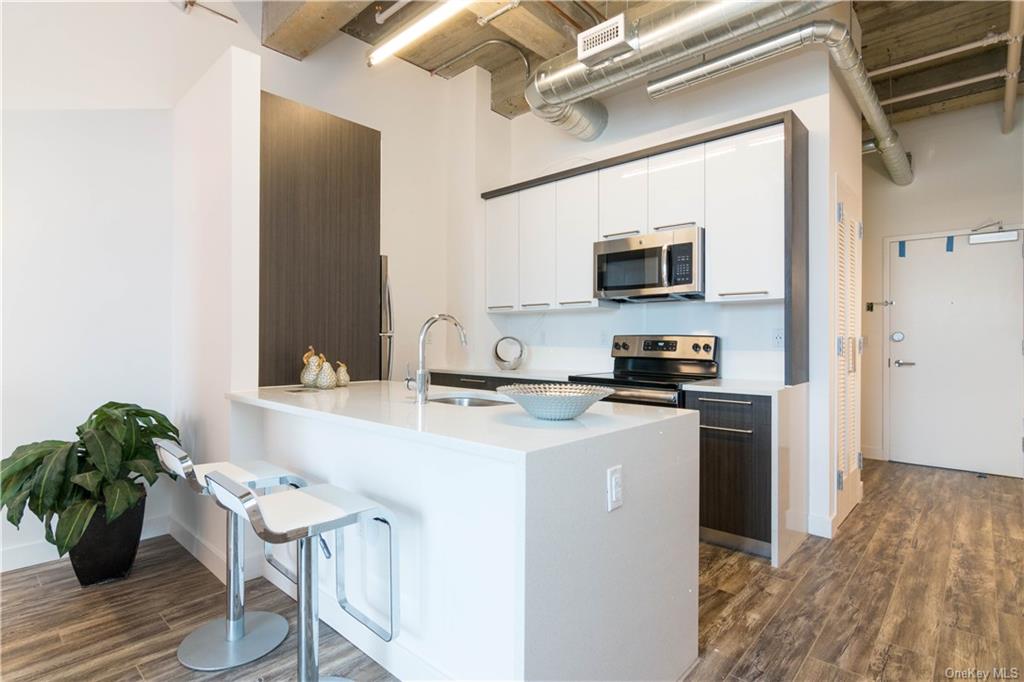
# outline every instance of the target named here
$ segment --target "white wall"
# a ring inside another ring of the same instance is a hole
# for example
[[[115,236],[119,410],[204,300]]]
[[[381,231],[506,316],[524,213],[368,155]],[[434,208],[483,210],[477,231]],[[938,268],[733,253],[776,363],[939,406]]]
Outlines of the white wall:
[[[109,400],[133,402],[170,414],[170,336],[171,159],[170,114],[162,110],[106,111],[5,111],[3,118],[3,376],[2,451],[6,457],[18,444],[50,438],[70,439],[92,409]],[[4,570],[57,558],[56,549],[44,542],[41,524],[27,511],[18,532],[4,518],[0,564]],[[162,480],[153,488],[147,501],[146,536],[166,532],[170,482]]]
[[[991,220],[1003,220],[1005,224],[1020,225],[1024,220],[1024,100],[1018,101],[1016,126],[1011,134],[1003,135],[1000,130],[1001,102],[928,117],[899,125],[898,130],[905,147],[912,153],[915,179],[912,184],[902,188],[888,181],[875,154],[864,157],[864,302],[883,300],[884,237],[918,234],[970,228]],[[882,375],[886,358],[884,354],[884,317],[880,307],[872,313],[864,312],[862,317],[865,342],[862,412],[862,440],[865,456],[886,459],[883,447]]]
[[[259,2],[211,3],[215,7],[242,20],[236,25],[200,10],[185,15],[168,2],[3,3],[3,93],[5,109],[54,109],[171,108],[230,44],[260,55],[262,88],[381,131],[381,251],[390,256],[396,323],[396,373],[403,372],[406,362],[415,362],[416,334],[424,318],[446,307],[447,178],[436,170],[446,159],[447,82],[398,59],[370,69],[365,66],[366,44],[344,34],[302,62],[259,46]],[[430,356],[440,357],[443,346],[433,346]],[[446,331],[439,328],[433,333],[442,341]]]
[[[231,44],[259,54],[262,88],[382,131],[381,249],[391,257],[396,327],[396,375],[415,359],[416,332],[423,319],[447,307],[447,176],[436,171],[446,155],[448,83],[398,59],[370,70],[364,65],[366,45],[344,34],[303,63],[259,46],[259,3],[214,3],[218,8],[243,20],[236,25],[199,10],[185,15],[168,2],[2,3],[5,196],[4,282],[4,456],[22,442],[67,434],[100,402],[117,397],[171,412],[171,337],[180,334],[167,328],[172,299],[170,282],[153,275],[171,264],[171,109]],[[130,329],[94,325],[84,315],[106,313],[109,304],[162,310],[159,324],[143,319]],[[5,527],[4,545],[41,547],[41,527],[27,518],[22,534]],[[58,319],[94,335],[97,341],[53,335]],[[56,414],[49,385],[70,374],[75,390],[62,393]],[[47,257],[73,276],[32,266],[32,256]],[[430,354],[438,364],[446,331],[438,327]],[[155,494],[147,511],[164,516],[169,505]],[[199,416],[184,414],[186,437],[200,441],[190,430]],[[227,192],[231,178],[211,176],[210,181]],[[29,562],[52,557],[48,554],[30,554]],[[122,291],[112,290],[112,282],[131,284]],[[78,262],[80,254],[95,256],[90,262]],[[54,323],[39,321],[52,310]],[[218,455],[204,452],[195,455],[205,460]],[[200,522],[195,518],[183,518],[184,526]],[[231,355],[236,367],[248,360]],[[222,535],[218,519],[213,537]]]
[[[198,463],[228,459],[230,444],[229,405],[223,396],[230,391],[255,388],[258,384],[260,77],[259,56],[237,48],[229,48],[173,108],[173,212],[172,325],[174,342],[171,355],[172,393],[172,419],[182,431],[182,443]],[[171,533],[195,553],[210,552],[217,556],[223,546],[223,514],[208,500],[199,500],[183,482],[176,487]]]

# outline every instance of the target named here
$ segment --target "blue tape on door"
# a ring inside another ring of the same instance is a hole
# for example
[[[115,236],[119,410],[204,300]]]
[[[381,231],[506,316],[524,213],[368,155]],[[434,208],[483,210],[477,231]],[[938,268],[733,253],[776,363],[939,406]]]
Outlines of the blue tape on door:
[[[898,256],[901,258],[906,257],[906,242],[902,240],[898,242]]]
[[[953,252],[954,248],[954,236],[946,236],[946,244],[945,248],[946,252]]]

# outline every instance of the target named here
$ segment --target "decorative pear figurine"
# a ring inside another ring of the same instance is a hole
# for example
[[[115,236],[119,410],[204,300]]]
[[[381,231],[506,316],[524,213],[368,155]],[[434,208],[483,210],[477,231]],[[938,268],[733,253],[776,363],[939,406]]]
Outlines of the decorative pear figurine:
[[[316,386],[321,389],[332,389],[337,387],[338,383],[336,374],[330,363],[326,359],[322,353],[319,356],[321,367],[316,379]]]
[[[347,370],[347,365],[339,361],[336,361],[337,367],[336,373],[337,381],[337,385],[340,387],[347,386],[351,380]]]
[[[303,386],[311,388],[317,386],[317,378],[323,364],[323,355],[317,355],[313,346],[309,346],[307,352],[303,355],[304,368],[301,373],[300,378],[300,382]]]

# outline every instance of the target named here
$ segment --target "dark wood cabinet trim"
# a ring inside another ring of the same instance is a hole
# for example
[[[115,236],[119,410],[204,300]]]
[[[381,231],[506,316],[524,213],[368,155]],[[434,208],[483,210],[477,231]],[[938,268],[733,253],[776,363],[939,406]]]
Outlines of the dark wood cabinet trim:
[[[796,385],[809,381],[809,269],[808,246],[809,239],[808,148],[808,130],[794,114],[784,121],[785,151],[785,272],[785,296],[784,307],[785,351],[784,380],[787,385]]]
[[[753,119],[736,124],[612,157],[576,167],[487,191],[481,194],[482,199],[490,199],[538,186],[649,157],[771,126],[781,123],[789,126],[793,120],[798,120],[794,112],[788,110],[781,112]]]

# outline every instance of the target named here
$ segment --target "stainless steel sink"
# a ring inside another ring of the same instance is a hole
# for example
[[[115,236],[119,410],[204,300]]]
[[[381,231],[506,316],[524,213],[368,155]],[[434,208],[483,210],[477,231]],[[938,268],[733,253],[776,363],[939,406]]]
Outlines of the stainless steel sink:
[[[427,402],[437,403],[467,407],[481,407],[507,405],[512,404],[506,401],[496,400],[486,398],[467,396],[445,396],[447,397],[432,398]]]

